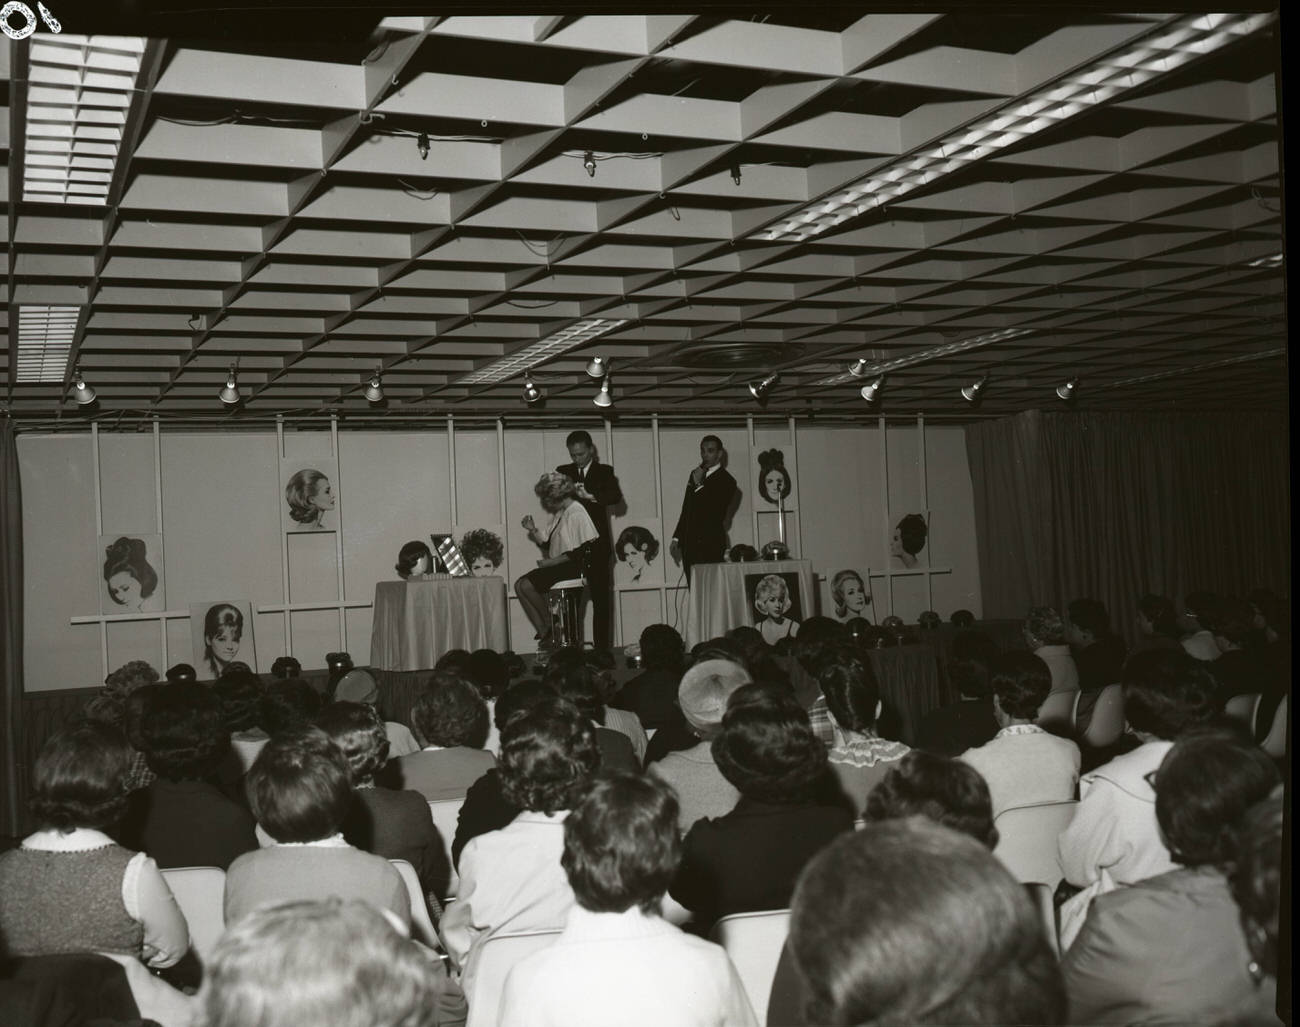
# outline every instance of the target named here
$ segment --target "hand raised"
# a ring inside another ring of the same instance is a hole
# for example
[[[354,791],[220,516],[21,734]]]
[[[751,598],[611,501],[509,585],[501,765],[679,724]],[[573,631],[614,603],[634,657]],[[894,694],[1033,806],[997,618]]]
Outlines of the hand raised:
[[[531,515],[525,515],[521,521],[521,526],[530,533],[536,530],[536,527],[534,519]]]

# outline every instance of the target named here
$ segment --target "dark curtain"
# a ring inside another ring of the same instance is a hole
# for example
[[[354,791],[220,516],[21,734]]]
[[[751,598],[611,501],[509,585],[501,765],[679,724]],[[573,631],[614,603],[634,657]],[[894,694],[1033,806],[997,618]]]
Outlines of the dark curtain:
[[[0,688],[3,692],[0,716],[0,834],[17,837],[22,831],[22,808],[19,795],[18,773],[21,748],[23,605],[22,522],[17,440],[12,421],[7,415],[0,419]]]
[[[1260,585],[1289,594],[1290,554],[1288,426],[1284,415],[1252,414],[1228,415],[1046,413],[1033,410],[1007,419],[974,424],[965,429],[974,492],[976,528],[985,618],[1022,617],[1030,606],[1042,603],[1064,609],[1071,598],[1090,596],[1105,602],[1117,632],[1134,641],[1137,598],[1148,591],[1168,596],[1179,605],[1188,591],[1203,588],[1239,596]]]

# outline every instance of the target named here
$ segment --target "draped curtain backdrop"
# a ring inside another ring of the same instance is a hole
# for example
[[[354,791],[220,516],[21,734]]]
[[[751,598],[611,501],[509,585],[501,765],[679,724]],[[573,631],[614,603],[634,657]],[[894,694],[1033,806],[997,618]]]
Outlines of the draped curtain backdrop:
[[[20,836],[23,814],[19,797],[18,774],[21,747],[22,661],[23,624],[22,619],[23,584],[21,496],[16,436],[11,419],[3,415],[0,419],[0,688],[3,700],[0,715],[0,835]]]
[[[1290,594],[1289,429],[1284,415],[1096,414],[1031,412],[966,427],[966,441],[973,486],[984,617],[1022,618],[1031,605],[1052,605],[1063,611],[1072,598],[1094,597],[1106,604],[1114,628],[1131,642],[1136,638],[1137,599],[1146,591],[1169,596],[1179,607],[1187,592],[1201,588],[1239,596],[1258,586]]]

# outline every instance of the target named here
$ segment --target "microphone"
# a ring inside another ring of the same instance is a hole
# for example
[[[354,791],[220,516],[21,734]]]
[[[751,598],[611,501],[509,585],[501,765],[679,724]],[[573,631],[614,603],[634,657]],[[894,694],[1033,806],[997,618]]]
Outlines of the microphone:
[[[694,486],[698,487],[703,483],[707,469],[707,465],[703,462],[691,472],[691,480]]]

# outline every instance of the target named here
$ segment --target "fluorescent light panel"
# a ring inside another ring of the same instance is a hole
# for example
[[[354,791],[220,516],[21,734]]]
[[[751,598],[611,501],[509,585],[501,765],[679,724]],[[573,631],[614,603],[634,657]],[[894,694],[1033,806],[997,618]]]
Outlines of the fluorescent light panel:
[[[85,204],[106,204],[145,46],[144,38],[61,35],[32,37],[25,131],[23,199],[28,201]]]
[[[1272,349],[1231,357],[1203,364],[1160,372],[1111,382],[1101,387],[1106,388],[1133,385],[1238,364],[1276,357],[1284,356],[1287,351],[1283,346]]]
[[[1022,328],[1010,328],[987,333],[967,339],[913,352],[897,357],[869,364],[857,375],[846,372],[815,381],[812,385],[827,386],[876,377],[908,367],[940,359],[986,346],[1031,334],[1034,329]]]
[[[817,236],[849,219],[885,205],[939,178],[999,152],[1061,122],[1260,29],[1275,19],[1274,12],[1251,14],[1209,14],[1186,16],[1152,37],[1148,37],[1049,84],[946,136],[938,143],[895,160],[831,196],[809,203],[792,215],[750,237],[765,241],[801,241]]]
[[[16,382],[21,383],[62,383],[65,377],[70,352],[80,311],[78,306],[23,306],[18,309],[18,343],[16,361]]]
[[[609,332],[627,323],[626,319],[610,320],[597,318],[578,322],[522,349],[482,367],[457,380],[454,384],[461,385],[492,384],[502,382]]]
[[[1247,266],[1253,268],[1276,268],[1281,267],[1284,261],[1283,254],[1279,253],[1259,258],[1248,262]]]

